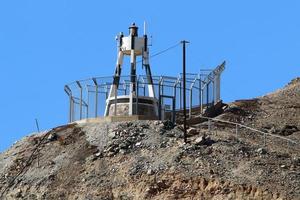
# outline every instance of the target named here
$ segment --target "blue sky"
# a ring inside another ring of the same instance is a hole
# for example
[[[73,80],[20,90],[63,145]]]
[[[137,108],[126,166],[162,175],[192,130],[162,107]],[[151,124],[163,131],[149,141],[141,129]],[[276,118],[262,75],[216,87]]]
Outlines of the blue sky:
[[[197,72],[201,68],[211,68],[226,60],[227,66],[222,78],[222,97],[226,102],[234,100],[259,96],[283,86],[300,73],[300,61],[299,57],[300,47],[300,2],[296,0],[283,1],[275,0],[262,0],[240,1],[236,0],[188,1],[163,0],[149,1],[90,1],[62,0],[40,1],[36,0],[0,1],[0,90],[1,94],[0,103],[1,109],[0,122],[0,151],[5,149],[18,139],[36,130],[34,118],[38,118],[41,129],[47,129],[67,122],[68,99],[63,90],[64,84],[80,79],[96,76],[112,75],[116,60],[116,44],[114,38],[121,31],[126,33],[131,22],[135,22],[141,27],[144,20],[148,22],[148,33],[153,37],[151,50],[153,54],[185,39],[190,41],[187,51],[188,72]],[[160,74],[177,75],[181,70],[181,50],[179,47],[151,60],[153,74]]]

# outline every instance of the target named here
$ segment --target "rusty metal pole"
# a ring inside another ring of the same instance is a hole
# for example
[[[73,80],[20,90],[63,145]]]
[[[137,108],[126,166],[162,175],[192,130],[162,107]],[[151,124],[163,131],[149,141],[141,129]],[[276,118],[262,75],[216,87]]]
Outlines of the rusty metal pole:
[[[183,106],[184,122],[184,141],[186,144],[187,140],[187,130],[186,113],[186,44],[190,42],[184,40],[180,42],[183,44]]]

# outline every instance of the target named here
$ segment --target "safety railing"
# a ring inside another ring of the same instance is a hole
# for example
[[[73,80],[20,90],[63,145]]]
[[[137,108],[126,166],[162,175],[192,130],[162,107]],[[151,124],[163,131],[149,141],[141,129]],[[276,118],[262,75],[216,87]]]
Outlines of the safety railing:
[[[71,122],[87,118],[95,118],[101,116],[103,116],[108,95],[113,83],[113,76],[109,76],[105,77],[97,77],[76,81],[66,85],[64,89],[68,96],[69,106],[69,122]],[[186,98],[188,99],[187,106],[189,110],[188,114],[191,116],[193,107],[200,107],[202,112],[204,108],[211,105],[220,99],[220,76],[225,67],[225,62],[224,62],[213,70],[205,71],[201,71],[198,73],[186,73]],[[152,76],[152,83],[148,82],[149,78],[145,75],[135,76],[137,91],[138,96],[149,96],[147,88],[149,84],[152,84],[154,88],[155,96],[160,104],[161,104],[159,112],[173,110],[173,121],[175,116],[174,111],[183,109],[183,79],[181,73],[178,77],[164,76]],[[116,94],[116,96],[129,95],[132,76],[121,76]]]
[[[273,134],[263,131],[257,129],[246,125],[234,122],[224,120],[220,119],[207,117],[203,116],[199,116],[199,117],[208,121],[207,125],[209,133],[211,130],[212,132],[212,121],[219,123],[228,124],[233,126],[234,128],[235,137],[238,139],[242,137],[243,136],[249,139],[249,137],[253,137],[257,139],[258,135],[256,135],[242,134],[242,129],[248,130],[249,131],[253,133],[258,133],[260,137],[260,141],[262,141],[262,146],[267,148],[268,142],[267,143],[268,137],[272,139],[270,142],[275,143],[274,145],[281,145],[280,147],[286,146],[288,148],[292,148],[297,151],[300,151],[300,142],[283,136]],[[278,142],[274,142],[276,141],[274,139],[278,140]]]

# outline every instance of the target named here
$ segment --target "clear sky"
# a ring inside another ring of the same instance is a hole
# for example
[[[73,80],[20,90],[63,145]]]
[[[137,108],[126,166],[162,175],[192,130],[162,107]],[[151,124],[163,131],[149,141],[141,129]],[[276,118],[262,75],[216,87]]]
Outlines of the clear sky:
[[[34,118],[38,118],[41,129],[47,129],[67,122],[68,99],[63,89],[64,85],[75,80],[96,76],[113,75],[116,59],[116,49],[115,36],[121,31],[127,33],[129,25],[134,22],[142,28],[144,19],[148,24],[148,34],[153,36],[151,52],[155,53],[168,47],[184,39],[190,41],[187,51],[188,72],[198,72],[200,68],[212,68],[226,60],[227,66],[222,78],[222,98],[227,102],[237,99],[256,97],[272,91],[283,86],[300,73],[300,61],[299,57],[300,47],[300,1],[296,0],[251,0],[245,1],[235,0],[212,0],[208,1],[198,0],[191,1],[167,0],[136,1],[62,0],[41,1],[37,0],[12,0],[10,1],[0,1],[0,104],[1,111],[0,140],[0,151],[6,149],[15,141],[36,130]],[[176,76],[181,71],[181,50],[179,47],[151,60],[153,75],[167,74]]]

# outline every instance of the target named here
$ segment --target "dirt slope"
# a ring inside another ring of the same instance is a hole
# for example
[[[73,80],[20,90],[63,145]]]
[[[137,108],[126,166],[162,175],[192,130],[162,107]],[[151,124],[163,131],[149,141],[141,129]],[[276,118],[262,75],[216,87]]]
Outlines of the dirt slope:
[[[266,146],[262,146],[261,137],[254,133],[243,131],[236,137],[235,128],[221,124],[214,124],[212,129],[208,130],[206,124],[200,125],[201,129],[189,129],[189,144],[183,144],[182,132],[179,126],[173,126],[170,122],[152,121],[137,121],[135,122],[97,123],[76,123],[58,127],[46,132],[26,137],[19,141],[5,152],[0,154],[0,195],[2,199],[132,199],[300,199],[300,149],[298,145],[290,146],[283,141],[269,137]],[[300,80],[293,80],[287,87],[257,99],[238,101],[231,104],[219,118],[234,121],[238,121],[276,135],[281,135],[299,142],[300,116]]]

